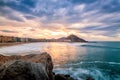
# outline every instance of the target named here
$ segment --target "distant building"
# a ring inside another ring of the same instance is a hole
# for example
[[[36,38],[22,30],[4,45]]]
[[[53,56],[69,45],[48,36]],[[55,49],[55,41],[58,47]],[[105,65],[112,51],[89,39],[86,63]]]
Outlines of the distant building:
[[[0,36],[0,41],[1,43],[8,42],[12,42],[12,37],[6,36]]]
[[[0,36],[0,43],[2,43],[2,37],[4,36]]]

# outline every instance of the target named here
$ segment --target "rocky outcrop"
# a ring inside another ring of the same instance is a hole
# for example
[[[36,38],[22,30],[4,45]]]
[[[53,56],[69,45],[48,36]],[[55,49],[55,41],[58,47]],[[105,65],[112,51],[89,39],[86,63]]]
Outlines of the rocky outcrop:
[[[72,79],[69,75],[59,74],[54,75],[56,74],[52,72],[53,68],[53,64],[52,59],[50,55],[46,53],[41,53],[43,54],[33,54],[22,56],[6,56],[0,55],[1,60],[0,62],[2,62],[0,68],[0,80],[73,80],[73,77]],[[4,62],[1,61],[3,60]]]
[[[51,56],[45,52],[45,53],[33,55],[28,55],[24,56],[23,60],[26,60],[30,62],[41,63],[45,66],[46,71],[50,79],[51,80],[53,80],[53,76],[52,72],[53,68],[53,64]]]
[[[1,55],[1,61],[0,61],[2,65],[0,71],[0,76],[2,76],[0,80],[11,80],[10,78],[12,78],[12,80],[43,80],[42,78],[44,78],[44,80],[45,80],[50,79],[48,80],[53,80],[53,73],[52,75],[53,66],[52,59],[50,55],[46,53],[41,53],[43,54],[36,54],[32,55],[32,54],[24,56],[5,56]],[[26,78],[31,76],[32,77],[34,78],[28,79]],[[20,77],[14,77],[16,76],[22,76]],[[12,62],[7,62],[10,61]],[[13,61],[14,60],[16,61]],[[6,64],[3,64],[4,63]]]
[[[20,61],[13,61],[8,63],[7,63],[2,66],[1,65],[0,72],[0,80],[48,80],[49,78],[46,72],[46,70],[43,64],[39,63],[40,64],[35,63]]]

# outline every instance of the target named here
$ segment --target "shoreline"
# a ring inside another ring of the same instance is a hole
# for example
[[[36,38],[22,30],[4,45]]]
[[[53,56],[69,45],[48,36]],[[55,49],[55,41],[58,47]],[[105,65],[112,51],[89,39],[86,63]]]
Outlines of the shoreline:
[[[28,43],[40,43],[40,42],[12,42],[12,43],[0,43],[0,47],[5,47],[5,46],[14,46],[14,45],[19,45],[19,44],[28,44]],[[46,42],[46,43],[84,43],[84,42]],[[45,43],[45,42],[42,42],[42,43]],[[86,43],[86,42],[85,43]]]
[[[14,42],[12,43],[0,43],[0,47],[11,46],[22,44],[26,44],[26,42]]]

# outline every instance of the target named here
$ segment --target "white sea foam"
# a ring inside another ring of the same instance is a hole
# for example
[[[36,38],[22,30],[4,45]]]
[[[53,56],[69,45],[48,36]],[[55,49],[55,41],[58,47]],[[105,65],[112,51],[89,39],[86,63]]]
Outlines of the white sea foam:
[[[82,61],[77,63],[65,64],[68,65],[72,65],[70,66],[74,65],[87,64],[103,64],[116,65],[120,65],[120,63],[115,62],[111,62],[99,61],[92,61],[84,62],[86,61]]]
[[[78,67],[79,65],[86,64],[108,64],[108,66],[111,65],[118,65],[119,67],[120,63],[115,62],[111,62],[97,61],[90,61],[88,62],[84,61],[80,61],[82,62],[67,64],[64,65],[68,67],[66,68],[58,68],[54,69],[54,72],[64,74],[69,74],[77,80],[86,80],[87,77],[90,77],[95,79],[96,80],[120,80],[120,75],[118,74],[113,74],[109,73],[109,69],[107,72],[107,70],[103,70],[98,68],[93,67],[91,68],[84,68]],[[74,69],[74,66],[77,66],[77,68],[75,67]]]
[[[69,74],[77,80],[86,80],[87,77],[90,77],[96,80],[120,80],[120,75],[116,75],[118,76],[115,75],[114,77],[111,78],[111,76],[107,74],[106,74],[100,70],[98,69],[93,68],[95,69],[87,69],[79,68],[75,68],[69,67],[71,68],[58,68],[54,69],[54,72],[58,74],[58,73],[61,74]]]

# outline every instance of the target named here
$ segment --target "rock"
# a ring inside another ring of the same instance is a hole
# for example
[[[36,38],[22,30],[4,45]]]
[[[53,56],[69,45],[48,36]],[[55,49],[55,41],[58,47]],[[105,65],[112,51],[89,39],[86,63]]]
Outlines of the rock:
[[[43,64],[39,63],[35,63],[20,61],[21,60],[17,61],[13,61],[3,65],[3,66],[0,67],[0,80],[48,80],[49,78],[47,74],[46,70]]]
[[[6,56],[0,55],[0,62],[4,62],[0,67],[0,80],[75,80],[71,77],[69,76],[71,75],[58,74],[56,75],[53,71],[52,73],[53,69],[53,64],[52,59],[50,55],[48,53],[44,52],[45,53],[37,54],[31,54],[23,56],[15,56],[17,55],[11,56]]]
[[[25,75],[31,76],[32,73],[30,71],[36,70],[36,71],[41,73],[41,75],[43,71],[44,73],[42,74],[47,74],[48,78],[51,80],[53,80],[53,73],[52,72],[53,68],[53,64],[52,59],[50,55],[46,53],[43,53],[39,54],[31,55],[21,56],[17,56],[19,57],[15,56],[14,57],[12,56],[7,57],[8,60],[7,61],[10,59],[15,60],[19,60],[17,61],[12,62],[12,65],[11,62],[9,62],[3,66],[2,67],[1,71],[2,71],[4,72],[0,72],[0,75],[2,73],[3,74],[5,72],[4,76],[10,76],[5,73],[7,72],[8,73],[7,71],[10,71],[8,72],[14,75],[9,77],[13,78],[11,77],[15,76],[15,74],[17,74],[22,77],[23,76],[19,74],[19,72],[19,70],[21,74],[22,73],[24,72],[24,69],[29,71],[28,72],[29,73],[31,74],[30,75],[28,74],[27,73],[23,74]],[[39,79],[40,80],[38,76],[38,79],[32,79],[34,80],[38,80]],[[16,73],[12,73],[12,69],[13,71]],[[30,79],[26,79],[26,78],[23,80],[28,80]],[[17,73],[14,71],[18,71]],[[15,69],[12,68],[15,67]],[[37,72],[36,74],[38,74]],[[2,78],[4,78],[3,76]],[[17,80],[16,78],[15,80]],[[36,69],[33,69],[34,68]],[[41,69],[43,70],[40,70]]]
[[[52,73],[52,70],[53,70],[53,62],[52,62],[52,59],[51,56],[48,53],[45,52],[41,54],[32,55],[33,57],[31,57],[31,55],[26,55],[26,56],[24,56],[23,61],[24,59],[30,62],[41,63],[45,66],[47,73],[50,79],[50,80],[53,80],[53,73]],[[28,56],[30,57],[28,58]],[[25,58],[26,58],[26,59]]]
[[[70,76],[70,75],[58,74],[56,75],[55,76],[55,80],[75,80],[71,77]]]
[[[87,79],[85,80],[96,80],[91,77],[87,77]]]

